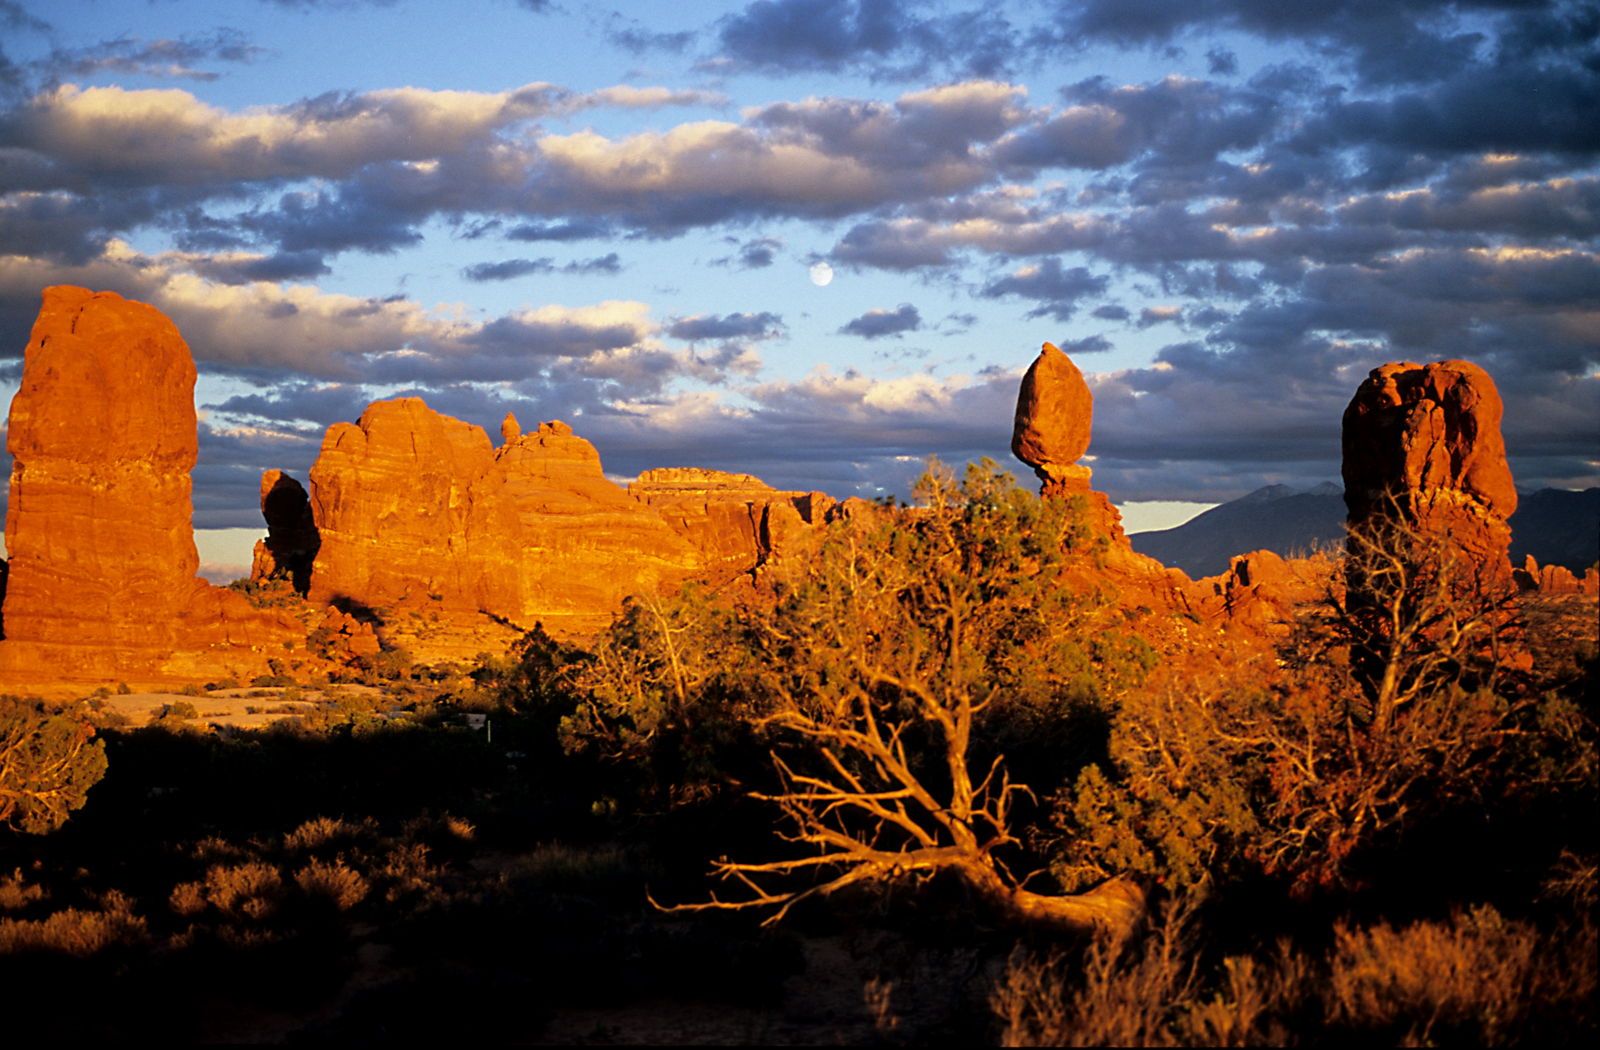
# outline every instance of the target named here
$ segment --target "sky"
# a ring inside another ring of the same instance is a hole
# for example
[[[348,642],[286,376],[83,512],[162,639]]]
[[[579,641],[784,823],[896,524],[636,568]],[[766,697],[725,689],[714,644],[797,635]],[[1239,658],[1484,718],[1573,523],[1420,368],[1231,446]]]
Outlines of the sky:
[[[0,397],[14,393],[42,287],[72,283],[152,303],[176,321],[200,365],[196,528],[260,532],[259,474],[278,467],[304,480],[326,429],[378,399],[411,395],[497,435],[501,418],[566,421],[597,446],[608,474],[623,480],[655,466],[699,466],[754,474],[779,488],[904,497],[928,454],[957,464],[988,455],[1031,480],[1008,450],[1017,383],[1045,340],[1069,352],[1094,388],[1093,483],[1123,507],[1167,500],[1204,507],[1273,483],[1305,488],[1339,477],[1339,416],[1369,369],[1392,360],[1470,359],[1491,372],[1506,403],[1505,438],[1519,488],[1591,487],[1600,474],[1600,2],[1377,0],[772,0],[684,5],[576,0],[125,0],[0,0]]]

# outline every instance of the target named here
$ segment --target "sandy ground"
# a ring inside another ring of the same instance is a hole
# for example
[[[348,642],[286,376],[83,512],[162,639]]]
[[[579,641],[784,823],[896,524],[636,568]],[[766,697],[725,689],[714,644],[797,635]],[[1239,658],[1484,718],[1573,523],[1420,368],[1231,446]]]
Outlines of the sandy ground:
[[[318,704],[331,701],[340,695],[381,694],[382,689],[359,685],[340,685],[327,692],[299,689],[300,700],[286,702],[282,700],[283,689],[252,687],[213,691],[196,696],[173,692],[141,692],[111,695],[102,699],[103,709],[124,717],[130,726],[144,726],[160,716],[166,706],[185,703],[194,707],[199,717],[187,721],[244,728],[260,728],[274,721],[312,711]]]

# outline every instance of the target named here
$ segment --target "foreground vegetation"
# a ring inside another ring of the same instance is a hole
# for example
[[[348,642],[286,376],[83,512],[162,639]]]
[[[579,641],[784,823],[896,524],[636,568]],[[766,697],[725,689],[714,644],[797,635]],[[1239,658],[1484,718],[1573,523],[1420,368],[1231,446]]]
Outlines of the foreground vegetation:
[[[833,527],[816,551],[769,570],[757,589],[641,598],[592,646],[563,646],[534,631],[515,655],[463,667],[411,668],[395,653],[368,669],[383,692],[345,693],[261,731],[214,730],[177,715],[145,728],[111,727],[87,702],[55,712],[34,701],[7,700],[8,756],[0,876],[0,967],[36,1036],[414,1040],[436,1032],[496,1039],[627,1038],[630,1030],[559,1028],[573,1012],[704,1008],[741,1024],[720,1034],[752,1041],[998,1041],[1010,1044],[1579,1041],[1596,1029],[1596,628],[1593,604],[1523,604],[1476,581],[1418,536],[1392,535],[1329,575],[1327,595],[1271,641],[1125,602],[1094,574],[1099,545],[1070,501],[1041,503],[986,463],[959,480],[934,464],[908,509],[885,508]],[[800,994],[832,965],[857,968],[825,1009]]]

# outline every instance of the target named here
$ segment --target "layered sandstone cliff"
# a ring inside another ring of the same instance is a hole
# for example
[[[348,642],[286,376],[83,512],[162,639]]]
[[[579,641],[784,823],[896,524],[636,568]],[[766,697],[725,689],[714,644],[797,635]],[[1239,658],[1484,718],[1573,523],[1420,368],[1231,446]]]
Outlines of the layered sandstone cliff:
[[[418,398],[372,403],[357,423],[330,427],[311,475],[311,503],[322,543],[311,574],[309,598],[315,603],[392,610],[384,618],[393,629],[434,614],[444,628],[409,639],[413,646],[447,646],[479,617],[518,633],[539,624],[559,634],[587,633],[606,627],[626,596],[670,587],[702,567],[704,559],[691,541],[673,530],[661,516],[604,476],[597,450],[561,422],[550,422],[527,434],[510,418],[502,428],[504,443],[496,449],[483,429],[435,412]]]
[[[3,609],[0,675],[11,684],[43,677],[92,679],[109,675],[158,676],[218,662],[229,647],[239,647],[243,667],[262,662],[249,648],[294,635],[295,626],[197,578],[198,558],[192,532],[191,472],[199,452],[193,396],[197,372],[188,347],[171,321],[152,307],[110,293],[65,286],[47,289],[26,352],[22,382],[9,413],[8,449],[14,457],[6,529],[9,571]]]
[[[836,503],[822,492],[780,491],[752,476],[695,468],[663,468],[644,472],[627,488],[630,495],[659,513],[674,531],[689,541],[701,555],[701,571],[715,577],[746,572],[804,544],[809,527],[823,523]]]

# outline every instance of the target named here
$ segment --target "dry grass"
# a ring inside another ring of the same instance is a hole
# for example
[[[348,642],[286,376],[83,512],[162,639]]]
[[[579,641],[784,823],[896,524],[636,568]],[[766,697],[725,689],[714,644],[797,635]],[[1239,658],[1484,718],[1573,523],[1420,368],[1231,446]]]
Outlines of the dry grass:
[[[284,848],[291,853],[311,852],[330,847],[342,847],[372,839],[376,833],[370,822],[355,822],[325,817],[319,817],[305,823],[284,837]]]
[[[11,876],[0,879],[0,910],[9,911],[17,911],[45,898],[46,894],[42,887],[25,883],[21,869],[17,868]]]
[[[1411,1046],[1450,1042],[1500,1045],[1551,1036],[1569,1039],[1594,1027],[1596,981],[1596,930],[1590,923],[1545,934],[1530,924],[1508,920],[1484,905],[1444,921],[1422,921],[1397,929],[1384,922],[1364,929],[1338,927],[1334,947],[1320,963],[1282,943],[1272,957],[1229,956],[1209,975],[1200,974],[1181,919],[1149,934],[1142,945],[1120,947],[1103,942],[1090,948],[1077,966],[1061,955],[1045,959],[1015,956],[991,994],[991,1009],[1002,1027],[1002,1045],[1238,1046],[1283,1044],[1308,1020],[1321,1030]]]
[[[41,952],[86,958],[114,946],[137,945],[149,939],[145,920],[132,914],[132,904],[126,897],[113,891],[104,897],[99,912],[68,908],[40,920],[0,920],[0,955]]]
[[[1473,1041],[1495,1046],[1516,1040],[1541,1006],[1591,1001],[1596,988],[1592,929],[1589,936],[1588,965],[1568,966],[1567,953],[1558,951],[1530,925],[1504,920],[1494,909],[1484,906],[1442,922],[1422,922],[1397,930],[1384,923],[1362,931],[1339,928],[1324,993],[1329,1022],[1397,1033],[1403,1045],[1431,1045],[1441,1029],[1449,1029]]]
[[[246,918],[260,921],[268,918],[276,912],[284,896],[284,887],[280,871],[274,866],[257,862],[249,862],[238,865],[214,865],[208,870],[205,881],[205,895],[208,903],[230,918]]]
[[[330,863],[315,860],[295,874],[295,881],[309,898],[331,901],[340,911],[348,911],[366,898],[370,888],[367,880],[340,860]]]

